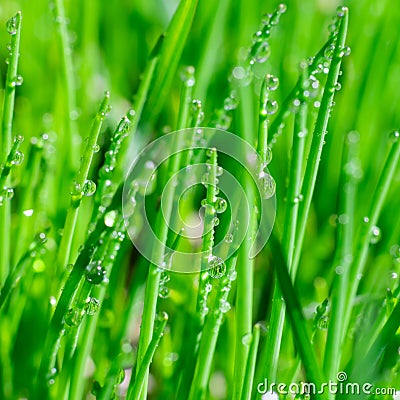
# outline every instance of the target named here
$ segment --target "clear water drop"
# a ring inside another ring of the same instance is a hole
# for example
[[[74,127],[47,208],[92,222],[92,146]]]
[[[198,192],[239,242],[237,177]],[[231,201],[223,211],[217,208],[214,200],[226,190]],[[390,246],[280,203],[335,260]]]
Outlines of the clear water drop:
[[[329,321],[329,320],[328,316],[324,315],[320,317],[317,323],[317,328],[321,330],[325,330],[328,329]]]
[[[90,283],[96,285],[97,285],[103,282],[106,276],[106,271],[103,267],[100,261],[94,261],[89,264],[86,269],[85,276],[86,280]]]
[[[205,288],[206,293],[210,293],[212,290],[212,284],[210,283],[206,283]]]
[[[399,140],[400,136],[400,132],[398,131],[392,131],[389,135],[389,140],[393,143],[397,143]]]
[[[84,196],[90,197],[91,196],[95,193],[96,189],[96,184],[91,180],[86,180],[83,186],[83,187],[82,191]]]
[[[226,272],[226,266],[223,260],[219,257],[215,256],[211,256],[208,261],[208,263],[209,273],[212,278],[217,279],[221,278]]]
[[[243,336],[241,341],[243,345],[247,347],[251,345],[252,339],[252,335],[253,334],[249,333]]]
[[[220,197],[218,197],[215,202],[215,209],[217,213],[222,213],[226,211],[227,207],[227,201],[224,199]]]
[[[218,217],[214,217],[212,221],[212,223],[214,227],[218,226],[220,221]]]
[[[11,161],[11,164],[16,165],[21,165],[24,159],[24,155],[23,153],[19,151],[15,151],[13,155],[13,157]]]
[[[232,94],[224,100],[224,108],[226,111],[230,111],[236,109],[239,103],[237,98]]]
[[[341,50],[341,51],[340,55],[345,57],[349,56],[351,53],[351,48],[348,46],[344,46]]]
[[[375,244],[379,242],[382,236],[381,229],[377,226],[373,226],[371,230],[371,235],[370,242],[371,244]]]
[[[263,63],[267,61],[271,53],[271,51],[270,46],[268,42],[263,42],[258,47],[254,56],[254,61],[258,63]]]
[[[12,87],[21,86],[23,84],[23,80],[24,81],[22,76],[21,75],[17,75],[13,80],[12,78],[11,85]]]
[[[276,188],[276,184],[275,181],[271,175],[267,173],[261,173],[260,176],[261,196],[263,199],[267,199],[272,197],[275,193]]]
[[[81,310],[77,307],[71,307],[67,312],[64,318],[65,323],[70,326],[78,326],[81,322],[83,318],[83,314]]]
[[[169,290],[167,286],[163,285],[162,284],[159,288],[159,297],[163,299],[164,299],[168,298],[169,294]]]
[[[86,302],[84,308],[86,314],[90,316],[94,315],[98,310],[100,305],[100,304],[99,300],[93,297],[89,297]]]
[[[6,26],[7,32],[11,35],[15,35],[17,32],[17,17],[15,16],[11,18],[6,22]]]
[[[271,74],[267,74],[265,80],[266,86],[269,91],[274,91],[278,88],[279,84],[279,79],[275,76]]]
[[[192,66],[187,66],[183,68],[181,72],[181,79],[187,87],[193,87],[195,84],[195,68]]]
[[[115,210],[112,210],[105,214],[104,219],[104,224],[108,227],[113,227],[115,223],[117,215],[117,214]]]
[[[231,308],[231,306],[229,302],[224,299],[221,299],[219,304],[219,308],[220,312],[224,314],[228,312]]]
[[[266,103],[266,104],[265,108],[268,115],[272,115],[276,113],[278,109],[278,104],[276,100],[268,100]]]
[[[237,272],[233,269],[231,269],[227,274],[227,278],[232,282],[236,280],[237,276]]]
[[[234,237],[232,233],[227,233],[225,237],[225,242],[230,244],[231,243],[233,242]]]
[[[325,48],[324,52],[324,56],[329,60],[331,60],[333,58],[335,50],[335,46],[334,44],[330,44],[329,46]]]
[[[100,149],[100,147],[97,143],[93,145],[92,149],[94,153],[98,153]]]
[[[277,12],[281,14],[285,13],[287,10],[287,5],[283,3],[282,3],[278,5]]]

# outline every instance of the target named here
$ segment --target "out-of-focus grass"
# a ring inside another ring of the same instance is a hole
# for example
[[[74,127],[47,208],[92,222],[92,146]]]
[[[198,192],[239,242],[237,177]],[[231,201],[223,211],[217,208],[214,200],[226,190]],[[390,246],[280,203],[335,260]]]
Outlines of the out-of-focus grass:
[[[104,124],[99,143],[104,148],[119,118],[127,112],[137,90],[151,50],[168,25],[177,6],[177,0],[121,1],[114,4],[74,0],[66,4],[76,88],[76,110],[71,114],[82,137],[74,140],[71,154],[64,154],[70,140],[66,133],[66,120],[71,117],[65,101],[61,53],[57,36],[53,5],[47,1],[5,1],[0,6],[0,61],[8,57],[6,45],[9,41],[5,22],[20,9],[24,15],[19,67],[25,83],[17,88],[13,134],[24,134],[23,152],[27,153],[31,138],[46,134],[44,144],[37,145],[43,154],[37,162],[39,174],[32,186],[26,180],[27,168],[35,168],[26,157],[24,166],[14,169],[12,181],[16,186],[12,207],[11,235],[22,239],[11,243],[11,254],[23,254],[37,233],[50,227],[46,254],[37,258],[16,290],[16,294],[1,315],[2,375],[13,380],[13,394],[23,397],[33,393],[44,340],[53,306],[49,306],[50,296],[58,296],[51,284],[54,268],[53,264],[70,199],[70,185],[77,171],[67,170],[63,160],[72,157],[77,165],[94,115],[105,90],[110,90],[113,109]],[[363,173],[356,198],[354,231],[356,236],[372,201],[371,197],[388,151],[387,133],[399,126],[400,82],[400,30],[400,6],[387,0],[349,1],[342,2],[350,8],[348,41],[352,53],[342,64],[343,75],[339,78],[342,88],[336,95],[323,153],[295,286],[307,317],[311,318],[316,305],[328,297],[334,273],[331,267],[336,245],[335,236],[337,202],[343,138],[351,129],[360,132],[359,152]],[[228,77],[242,46],[248,46],[263,14],[272,11],[277,4],[254,1],[200,1],[180,59],[174,59],[175,54],[166,54],[177,65],[193,65],[196,69],[195,97],[202,101],[207,124],[216,109],[221,107],[230,90]],[[298,62],[316,53],[328,37],[328,26],[339,2],[326,0],[290,1],[287,11],[272,34],[270,43],[273,50],[270,59],[255,72],[261,77],[268,72],[280,78],[280,88],[274,95],[280,104],[298,79]],[[119,317],[129,303],[134,313],[130,326],[126,327],[131,344],[124,342],[128,351],[121,365],[132,366],[134,355],[129,345],[137,346],[138,318],[147,265],[124,243],[124,258],[113,272],[96,331],[92,356],[96,368],[94,380],[104,383],[121,337],[125,337]],[[172,275],[169,284],[169,298],[159,300],[169,315],[168,325],[155,356],[152,368],[154,398],[166,398],[174,393],[178,375],[175,368],[180,366],[186,350],[182,334],[196,297],[191,278]],[[359,293],[360,311],[365,304],[362,295],[367,295],[371,311],[384,301],[387,286],[395,292],[398,279],[390,278],[399,272],[398,249],[400,238],[398,199],[400,175],[397,167],[378,223],[381,233],[381,240],[371,247]],[[172,73],[172,85],[160,98],[157,86],[150,84],[150,94],[131,150],[157,136],[164,128],[177,126],[180,103],[179,73]],[[233,384],[234,314],[231,310],[226,316],[215,351],[210,398],[222,398],[217,389],[226,385],[229,394]],[[269,246],[256,261],[253,293],[254,311],[250,318],[254,323],[268,318],[272,293],[273,252]],[[269,168],[277,183],[277,228],[284,230],[286,179],[288,175],[288,156],[293,134],[288,123],[274,146],[273,159]],[[289,325],[285,326],[278,378],[282,381],[290,381],[295,360]],[[90,199],[82,204],[71,253],[74,259],[84,239],[86,226],[90,217]],[[350,333],[368,327],[368,312],[363,310],[358,319],[352,319]],[[318,359],[322,360],[325,331],[318,330],[315,339]],[[94,155],[91,173],[94,177],[104,159],[104,150]],[[399,375],[385,379],[378,370],[376,378],[383,384],[399,385]],[[348,340],[345,347],[342,368],[351,360],[353,342]],[[0,62],[0,88],[5,86],[6,63]],[[255,105],[259,92],[255,89],[246,94]],[[29,187],[34,195],[28,205],[23,188]],[[32,217],[22,213],[24,207],[35,209]],[[237,110],[234,115],[233,129],[239,129]],[[21,225],[30,226],[27,232],[19,233]],[[306,149],[310,145],[311,135],[307,136]],[[93,384],[85,382],[88,393]],[[5,397],[8,383],[2,385]],[[255,114],[252,120],[247,126],[255,125]],[[265,339],[261,330],[261,346]],[[310,107],[310,114],[319,111]]]

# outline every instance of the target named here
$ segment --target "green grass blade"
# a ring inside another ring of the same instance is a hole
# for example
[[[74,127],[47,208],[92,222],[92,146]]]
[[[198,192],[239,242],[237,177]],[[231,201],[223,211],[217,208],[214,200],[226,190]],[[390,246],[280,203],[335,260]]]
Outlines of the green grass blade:
[[[337,36],[335,43],[335,48],[325,87],[313,133],[311,147],[309,154],[303,182],[302,192],[304,199],[299,211],[299,219],[296,250],[294,254],[292,271],[295,275],[298,266],[308,217],[310,209],[319,168],[322,150],[323,147],[334,96],[335,92],[335,88],[339,75],[343,55],[343,50],[345,46],[348,26],[348,9],[345,7],[341,7],[338,16],[339,20],[339,24]]]
[[[97,142],[103,121],[108,110],[110,94],[106,92],[92,125],[82,158],[80,168],[75,181],[71,190],[71,202],[68,210],[63,233],[58,253],[58,266],[64,269],[71,259],[70,252],[79,212],[79,208],[83,197],[85,194],[85,185],[88,183],[87,178],[94,154],[96,150]]]
[[[164,103],[168,96],[172,81],[176,73],[181,55],[192,24],[193,19],[196,11],[198,0],[181,0],[175,13],[169,25],[165,34],[165,38],[161,49],[159,61],[154,74],[154,78],[149,96],[148,103],[144,116],[146,120],[153,120],[159,114]]]
[[[339,369],[341,350],[344,338],[343,325],[343,315],[345,315],[346,300],[346,296],[348,288],[349,272],[352,257],[353,239],[353,227],[354,223],[353,218],[355,212],[356,190],[356,185],[359,178],[360,168],[358,161],[359,135],[356,132],[351,132],[346,139],[343,153],[339,200],[339,207],[338,214],[341,219],[338,225],[336,252],[334,260],[335,275],[331,297],[331,315],[325,352],[324,364],[324,368],[327,378],[335,381]]]
[[[16,87],[18,83],[18,63],[20,48],[20,41],[22,22],[22,15],[19,11],[15,16],[10,19],[7,24],[8,31],[11,36],[10,56],[8,60],[8,65],[6,78],[1,129],[0,140],[1,156],[0,160],[6,160],[11,150],[12,142],[12,136],[14,109]],[[9,202],[6,200],[0,207],[0,283],[3,284],[11,267],[10,264],[10,248],[11,210]],[[3,192],[4,188],[7,184],[8,180],[0,187],[0,191]]]
[[[385,200],[392,183],[397,170],[400,156],[400,133],[397,131],[391,133],[391,148],[378,181],[376,188],[372,197],[372,201],[367,219],[365,220],[361,230],[358,248],[356,250],[356,254],[350,270],[349,285],[347,294],[346,309],[343,327],[346,331],[349,325],[353,306],[353,302],[357,292],[360,281],[360,277],[362,276],[367,259],[373,227],[377,224]]]
[[[147,380],[147,372],[154,355],[155,351],[162,336],[168,320],[168,316],[164,311],[159,318],[156,319],[158,323],[155,327],[153,333],[153,337],[148,346],[145,354],[142,360],[141,365],[138,371],[133,385],[129,389],[127,399],[130,400],[134,400],[139,399],[144,388]]]
[[[251,342],[246,370],[242,393],[241,400],[251,400],[251,396],[255,371],[257,355],[260,338],[260,325],[256,324],[253,329],[252,337]]]

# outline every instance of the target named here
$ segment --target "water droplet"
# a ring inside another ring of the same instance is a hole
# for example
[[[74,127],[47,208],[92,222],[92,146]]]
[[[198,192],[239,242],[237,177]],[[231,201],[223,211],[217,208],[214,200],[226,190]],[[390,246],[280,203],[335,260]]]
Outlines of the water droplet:
[[[253,42],[261,42],[263,39],[263,32],[261,30],[257,30],[259,31],[255,32],[252,38]]]
[[[206,293],[210,293],[212,289],[212,284],[210,283],[206,283],[205,287],[205,291]]]
[[[207,187],[210,182],[209,181],[209,175],[210,174],[206,173],[202,175],[201,179],[201,183],[205,186]]]
[[[11,84],[11,87],[21,86],[23,83],[23,77],[20,75],[16,76],[13,80],[12,78]]]
[[[167,298],[169,294],[169,290],[167,286],[163,285],[160,285],[159,290],[159,296],[160,298],[165,299]]]
[[[252,335],[253,334],[249,333],[243,336],[241,341],[243,345],[247,347],[251,345],[252,339]]]
[[[261,172],[259,178],[260,176],[261,195],[263,199],[267,199],[272,197],[275,193],[276,188],[276,184],[275,181],[271,175],[263,172],[262,174]]]
[[[397,143],[399,140],[400,136],[400,132],[398,131],[392,131],[389,135],[389,140],[394,143]]]
[[[212,221],[213,226],[215,227],[219,225],[219,221],[220,222],[218,217],[214,217]]]
[[[281,14],[285,13],[287,10],[287,5],[283,3],[282,3],[278,5],[277,12]]]
[[[371,231],[371,235],[370,242],[371,244],[375,244],[379,242],[382,236],[381,229],[377,226],[373,226]]]
[[[232,243],[234,238],[233,234],[231,233],[227,233],[225,237],[225,242],[228,243]]]
[[[26,209],[28,210],[24,210],[23,213],[25,216],[30,217],[33,215],[34,211],[33,209]]]
[[[224,299],[222,299],[220,300],[219,309],[221,313],[227,313],[231,308],[231,306],[229,302]]]
[[[344,46],[341,50],[340,56],[343,57],[343,56],[345,57],[350,55],[351,53],[351,48],[348,46]]]
[[[347,8],[343,6],[339,6],[336,11],[337,11],[337,16],[339,17],[343,17],[345,14],[347,10]]]
[[[95,262],[92,262],[87,266],[85,276],[87,281],[90,283],[97,285],[103,282],[106,275],[106,271],[102,266],[101,262],[97,261],[93,261]]]
[[[226,111],[230,111],[236,109],[238,105],[238,100],[231,92],[231,95],[224,100],[224,108]]]
[[[11,163],[11,164],[16,165],[21,165],[24,159],[24,155],[23,153],[19,151],[15,151],[12,158]]]
[[[71,185],[70,190],[70,194],[73,202],[74,201],[79,200],[82,196],[82,189],[80,184],[74,181]]]
[[[329,46],[325,48],[324,52],[324,56],[328,59],[331,60],[333,57],[335,50],[335,46],[334,44],[330,44]]]
[[[14,196],[14,192],[13,188],[8,187],[4,187],[4,188],[0,190],[0,206],[3,205],[4,200],[10,200]]]
[[[269,74],[267,74],[265,80],[267,89],[270,91],[274,91],[278,88],[279,84],[279,80],[276,76]]]
[[[254,56],[254,61],[258,63],[263,63],[268,60],[269,56],[270,56],[271,50],[268,42],[262,42],[258,47]]]
[[[321,330],[325,330],[327,329],[329,324],[329,317],[324,315],[320,317],[317,324],[317,328]]]
[[[43,232],[41,232],[35,235],[35,237],[34,242],[40,245],[41,245],[45,244],[47,241],[47,237],[45,233]]]
[[[181,72],[181,79],[187,87],[193,87],[195,84],[195,68],[192,66],[186,66],[188,67],[184,67]]]
[[[91,316],[95,314],[98,311],[100,304],[99,300],[93,297],[89,297],[86,302],[84,308],[86,314]]]
[[[125,134],[129,131],[131,124],[131,122],[125,115],[120,121],[117,127],[117,133],[121,134]]]
[[[67,312],[64,318],[64,321],[67,325],[72,326],[77,326],[81,323],[83,316],[82,310],[81,310],[77,307],[71,307]]]
[[[226,266],[223,260],[220,258],[216,256],[211,256],[208,261],[208,263],[209,273],[212,278],[217,279],[221,278],[225,273],[226,271]]]
[[[222,213],[226,211],[227,207],[227,201],[224,199],[220,197],[218,197],[215,202],[215,209],[217,213]]]
[[[265,109],[267,114],[272,115],[276,113],[278,109],[278,104],[276,100],[268,100],[266,103]]]
[[[95,153],[99,152],[100,148],[101,147],[97,144],[94,144],[92,148],[93,152],[94,153]]]
[[[115,223],[117,215],[117,214],[115,210],[112,210],[105,214],[104,219],[104,224],[108,227],[113,227]]]
[[[11,18],[6,22],[6,26],[7,32],[11,35],[15,35],[17,32],[17,17],[15,16]]]
[[[232,270],[229,270],[227,274],[227,278],[231,281],[235,281],[237,277],[237,273],[234,269],[230,269]]]
[[[93,181],[89,180],[86,180],[83,186],[83,190],[82,191],[84,196],[90,197],[91,196],[95,193],[96,189],[96,185]]]

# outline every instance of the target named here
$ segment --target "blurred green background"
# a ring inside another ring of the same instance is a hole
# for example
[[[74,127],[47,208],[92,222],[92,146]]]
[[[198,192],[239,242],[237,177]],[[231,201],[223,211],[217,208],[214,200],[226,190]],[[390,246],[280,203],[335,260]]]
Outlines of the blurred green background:
[[[297,282],[303,297],[303,305],[321,301],[327,296],[330,273],[328,269],[334,248],[336,199],[343,138],[348,131],[357,130],[361,136],[361,154],[364,176],[359,188],[357,213],[360,225],[388,149],[387,134],[400,126],[400,3],[383,0],[337,2],[328,0],[291,0],[286,2],[288,8],[271,37],[272,55],[259,73],[269,72],[279,77],[280,86],[275,98],[281,103],[297,81],[299,62],[315,54],[327,39],[329,25],[339,4],[347,5],[351,9],[348,42],[352,54],[344,59],[340,81],[342,88],[338,93],[329,126],[301,265]],[[127,111],[132,101],[151,50],[171,19],[178,2],[170,0],[129,0],[112,1],[77,0],[65,2],[68,19],[76,81],[76,120],[81,138],[85,138],[104,90],[111,90],[112,113],[106,124],[108,130]],[[3,89],[5,79],[8,35],[5,28],[6,21],[20,9],[24,15],[19,70],[25,82],[17,91],[14,132],[29,138],[46,131],[53,138],[56,155],[62,150],[64,125],[66,112],[61,70],[61,60],[51,2],[42,0],[2,1],[0,5],[0,84]],[[272,11],[278,3],[270,1],[242,0],[200,0],[194,21],[179,66],[192,65],[196,68],[197,81],[194,94],[203,102],[207,124],[229,93],[228,77],[232,68],[236,65],[240,48],[251,45],[251,37],[258,28],[263,14]],[[368,277],[363,284],[367,291],[382,296],[392,266],[389,248],[399,242],[400,234],[399,201],[400,175],[398,171],[379,223],[383,239],[372,248]],[[146,142],[166,129],[174,129],[177,119],[181,84],[177,70],[168,97],[161,99],[162,107],[155,115],[153,108],[158,99],[156,94],[151,92],[138,133],[138,142]],[[277,223],[282,225],[289,149],[292,135],[284,129],[275,146],[270,170],[277,183]],[[70,175],[62,175],[63,165],[56,162],[48,205],[49,216],[56,228],[62,228],[69,199]],[[255,296],[255,320],[265,318],[270,281],[264,257],[257,262]],[[185,284],[177,280],[170,285],[175,288],[167,302],[172,316],[181,312],[185,301]],[[20,330],[28,332],[35,323],[34,314],[27,314]],[[220,343],[216,363],[229,352],[229,343]],[[27,365],[20,359],[22,377],[32,375],[32,365]],[[76,154],[79,154],[80,142],[76,141]],[[233,323],[229,317],[225,329]]]

